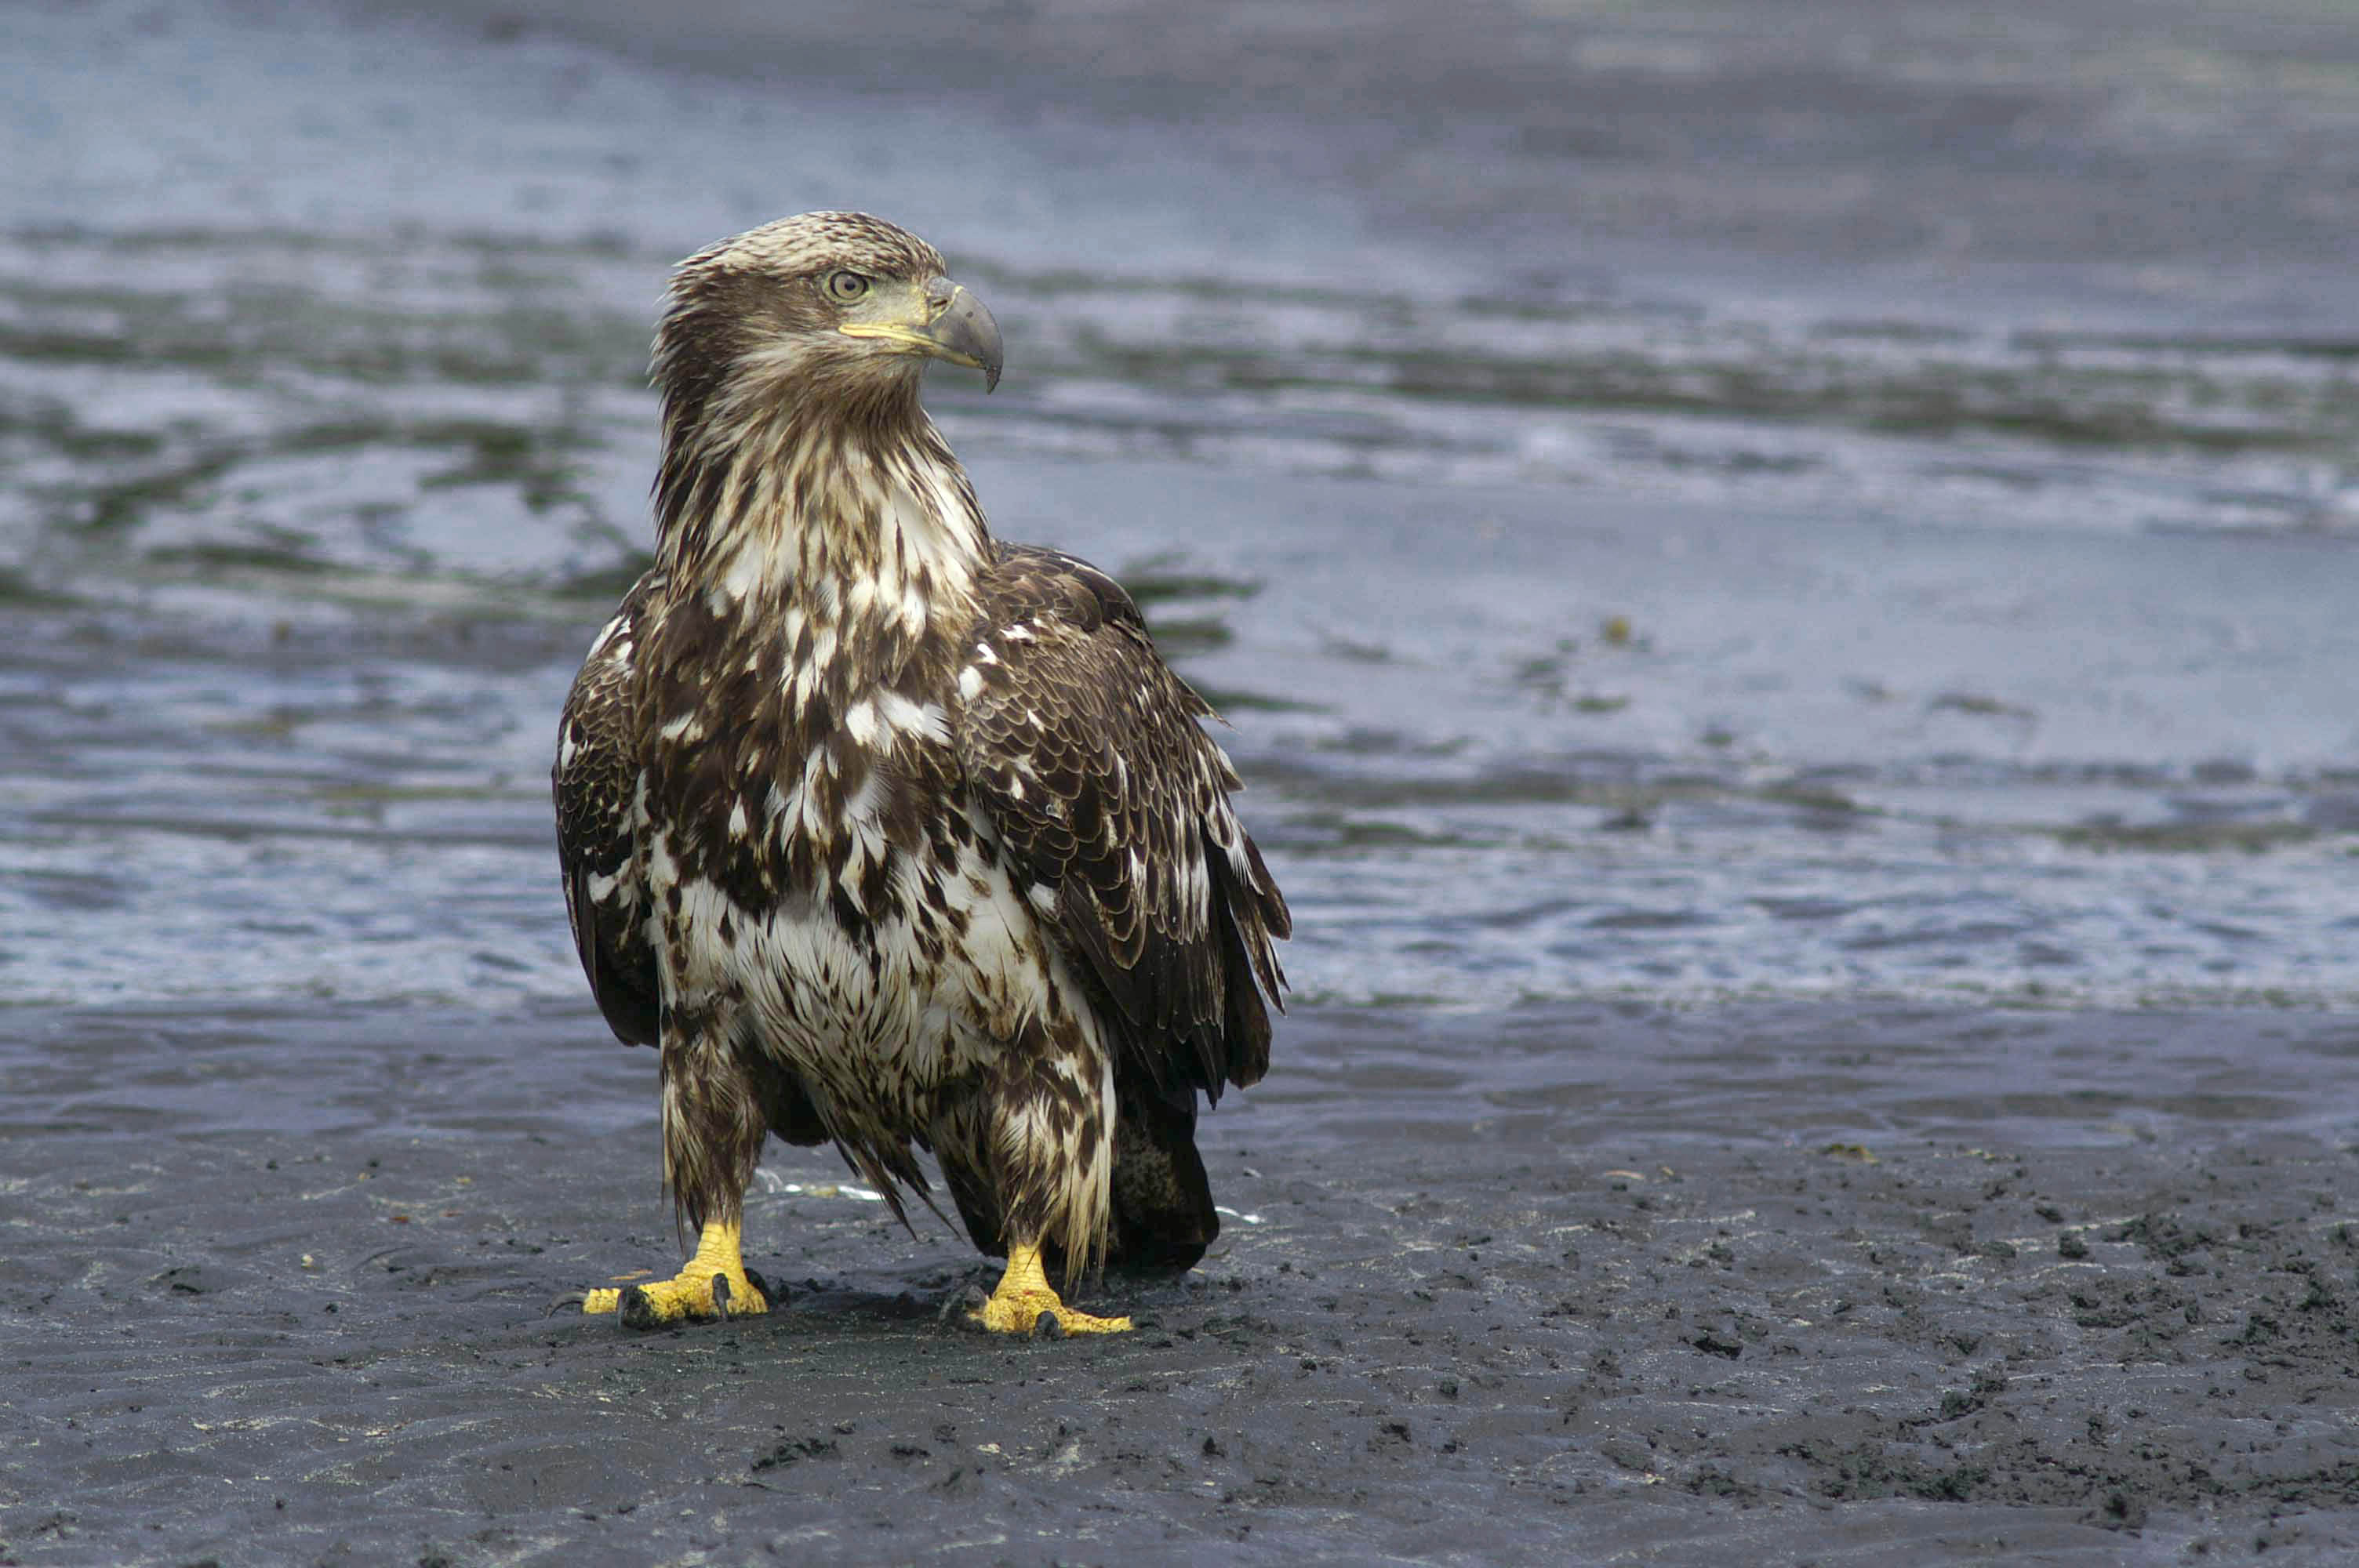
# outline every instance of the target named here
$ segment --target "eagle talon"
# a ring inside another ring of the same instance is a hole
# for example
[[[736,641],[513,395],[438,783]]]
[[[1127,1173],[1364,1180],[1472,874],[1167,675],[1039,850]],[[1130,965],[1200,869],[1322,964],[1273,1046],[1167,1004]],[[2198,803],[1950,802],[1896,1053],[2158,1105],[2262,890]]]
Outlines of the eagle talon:
[[[970,1284],[946,1300],[940,1312],[941,1321],[961,1331],[987,1336],[991,1332],[983,1316],[990,1297],[978,1286]]]
[[[579,1299],[585,1314],[616,1313],[624,1325],[643,1330],[690,1319],[726,1319],[765,1314],[769,1308],[769,1294],[743,1266],[738,1225],[712,1221],[703,1227],[696,1254],[675,1278],[617,1289],[586,1291]]]
[[[1044,1308],[1038,1314],[1032,1324],[1030,1334],[1033,1338],[1060,1339],[1066,1337],[1065,1328],[1054,1312]]]
[[[972,1322],[998,1333],[1048,1336],[1043,1323],[1053,1326],[1055,1336],[1126,1332],[1134,1326],[1128,1317],[1102,1318],[1067,1307],[1047,1281],[1037,1245],[1011,1245],[1007,1269],[992,1295],[969,1315]]]

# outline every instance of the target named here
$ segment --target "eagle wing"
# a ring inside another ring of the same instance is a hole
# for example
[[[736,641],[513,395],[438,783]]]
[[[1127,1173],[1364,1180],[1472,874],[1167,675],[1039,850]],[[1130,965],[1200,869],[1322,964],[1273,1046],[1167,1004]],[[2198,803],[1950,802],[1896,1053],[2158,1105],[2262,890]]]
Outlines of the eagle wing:
[[[1162,1096],[1200,1087],[1216,1104],[1223,1084],[1254,1084],[1267,1067],[1270,1023],[1264,998],[1279,1005],[1284,978],[1272,944],[1291,932],[1286,903],[1228,801],[1242,784],[1226,756],[1198,724],[1213,710],[1161,661],[1135,603],[1113,579],[1058,551],[1001,545],[961,676],[957,744],[965,778],[1067,958],[1098,991],[1118,1046],[1118,1065],[1143,1068]]]
[[[558,757],[552,778],[564,893],[574,942],[595,1000],[614,1033],[626,1044],[657,1044],[660,1027],[660,982],[656,954],[648,939],[646,898],[636,849],[639,822],[641,687],[635,661],[650,606],[663,588],[661,573],[650,572],[641,579],[595,640],[567,699],[560,721]]]
[[[612,1031],[625,1044],[659,1045],[663,1019],[660,969],[650,934],[653,893],[645,882],[638,842],[649,826],[650,804],[643,798],[646,696],[639,658],[669,584],[666,573],[656,569],[642,577],[592,644],[563,708],[553,784],[563,886],[573,939],[595,999]],[[789,1142],[812,1146],[833,1136],[800,1078],[781,1062],[758,1055],[747,1066],[771,1130]]]

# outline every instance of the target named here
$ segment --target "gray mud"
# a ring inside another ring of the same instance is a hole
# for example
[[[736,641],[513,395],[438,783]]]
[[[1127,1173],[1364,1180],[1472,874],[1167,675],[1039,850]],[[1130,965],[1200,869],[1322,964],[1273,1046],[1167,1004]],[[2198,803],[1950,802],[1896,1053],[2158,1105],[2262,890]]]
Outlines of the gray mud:
[[[1212,1258],[1179,1281],[1109,1281],[1082,1299],[1136,1314],[1140,1331],[1109,1342],[995,1342],[945,1323],[940,1310],[988,1271],[941,1226],[901,1232],[818,1153],[777,1149],[748,1214],[749,1256],[790,1298],[769,1317],[642,1335],[547,1308],[561,1292],[674,1257],[655,1169],[647,1058],[598,1043],[593,1018],[18,1011],[0,1056],[8,1136],[0,1144],[0,1355],[12,1440],[0,1453],[0,1562],[1158,1561],[2019,1562],[2344,1561],[2358,1545],[2359,1165],[2324,1106],[2349,1103],[2359,1029],[2321,1014],[2047,1014],[1865,1005],[1575,1009],[1402,1023],[1350,1011],[1297,1020],[1271,1089],[1232,1101],[1204,1126],[1219,1199],[1235,1212]],[[544,1085],[570,1061],[582,1092],[554,1100]]]

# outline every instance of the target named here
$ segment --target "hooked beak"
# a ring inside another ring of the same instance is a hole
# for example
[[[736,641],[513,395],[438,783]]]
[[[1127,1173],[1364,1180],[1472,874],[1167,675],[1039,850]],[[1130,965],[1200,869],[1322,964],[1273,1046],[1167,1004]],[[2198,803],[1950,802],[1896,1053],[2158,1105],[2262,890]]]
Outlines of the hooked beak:
[[[991,313],[970,290],[950,279],[935,276],[913,290],[902,308],[889,315],[845,321],[837,330],[848,336],[888,341],[908,351],[984,371],[987,392],[995,388],[1003,362],[1002,335]]]

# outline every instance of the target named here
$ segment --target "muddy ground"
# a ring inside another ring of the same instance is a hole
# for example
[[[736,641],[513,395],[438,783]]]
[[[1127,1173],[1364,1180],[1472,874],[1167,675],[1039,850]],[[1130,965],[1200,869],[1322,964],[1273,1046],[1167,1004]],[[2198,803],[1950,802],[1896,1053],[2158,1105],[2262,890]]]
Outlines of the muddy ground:
[[[581,1013],[503,1020],[397,1013],[12,1012],[0,1043],[0,1563],[1464,1562],[2345,1562],[2359,1551],[2359,1167],[2350,1145],[2359,1025],[2320,1013],[2040,1013],[1897,1007],[1627,1007],[1429,1021],[1336,1012],[1294,1022],[1271,1083],[1204,1123],[1217,1193],[1236,1213],[1211,1260],[1177,1282],[1111,1281],[1082,1300],[1138,1315],[1140,1331],[1110,1341],[1000,1342],[951,1326],[939,1309],[986,1271],[939,1223],[902,1233],[821,1152],[776,1149],[748,1217],[749,1255],[792,1299],[769,1317],[643,1335],[545,1308],[564,1291],[671,1260],[645,1054],[613,1048]]]

